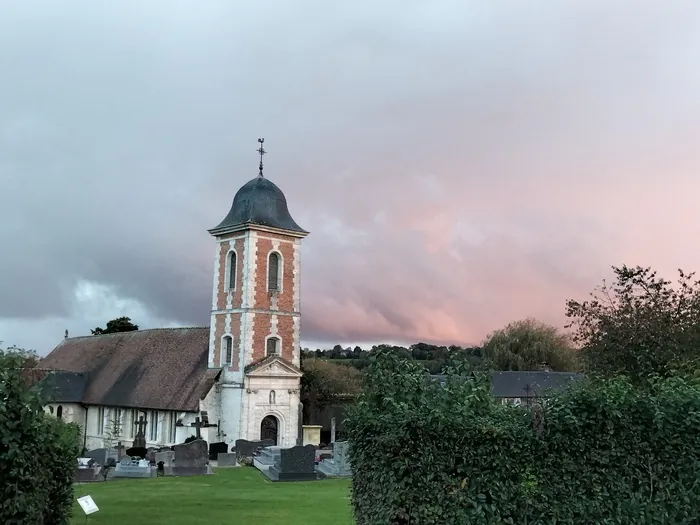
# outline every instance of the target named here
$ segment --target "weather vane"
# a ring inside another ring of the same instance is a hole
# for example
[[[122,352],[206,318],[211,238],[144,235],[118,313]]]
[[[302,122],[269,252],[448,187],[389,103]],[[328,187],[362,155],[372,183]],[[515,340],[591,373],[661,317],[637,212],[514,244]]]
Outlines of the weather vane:
[[[259,149],[255,150],[260,154],[259,175],[261,178],[263,175],[263,156],[266,152],[263,147],[264,139],[265,138],[260,138],[259,137],[258,142],[260,145]]]

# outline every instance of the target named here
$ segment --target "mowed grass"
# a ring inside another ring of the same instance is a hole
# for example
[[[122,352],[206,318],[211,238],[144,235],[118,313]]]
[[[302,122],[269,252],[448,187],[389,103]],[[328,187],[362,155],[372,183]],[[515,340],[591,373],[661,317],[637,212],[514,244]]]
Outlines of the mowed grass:
[[[225,524],[306,525],[352,525],[348,480],[329,479],[310,482],[271,482],[265,479],[258,470],[251,467],[213,469],[216,474],[205,476],[152,478],[148,479],[122,479],[102,483],[76,484],[74,488],[74,498],[90,494],[100,510],[89,516],[87,524],[122,525],[189,525],[200,523],[211,525]],[[81,525],[85,523],[85,515],[75,502],[72,524]]]

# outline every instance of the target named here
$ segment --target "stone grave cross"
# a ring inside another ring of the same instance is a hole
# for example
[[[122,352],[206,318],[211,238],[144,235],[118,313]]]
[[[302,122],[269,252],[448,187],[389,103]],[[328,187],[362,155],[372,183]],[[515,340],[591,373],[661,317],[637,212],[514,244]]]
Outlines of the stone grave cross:
[[[201,439],[201,430],[202,424],[199,417],[195,417],[195,421],[194,424],[196,431],[196,437],[197,439]]]
[[[133,443],[133,447],[141,447],[145,448],[146,444],[145,435],[145,428],[147,423],[143,416],[139,416],[139,420],[135,424],[137,428],[137,432]]]

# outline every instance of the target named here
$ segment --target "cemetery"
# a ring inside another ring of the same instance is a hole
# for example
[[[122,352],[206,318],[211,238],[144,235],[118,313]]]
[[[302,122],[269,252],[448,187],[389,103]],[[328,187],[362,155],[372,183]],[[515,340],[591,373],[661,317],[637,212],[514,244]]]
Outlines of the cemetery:
[[[348,442],[334,442],[327,446],[318,443],[319,435],[317,426],[311,424],[294,446],[278,447],[269,439],[255,441],[237,440],[230,452],[219,444],[209,447],[199,434],[187,442],[158,450],[145,448],[146,421],[141,417],[137,424],[138,430],[131,447],[125,450],[119,442],[116,448],[101,448],[85,452],[77,461],[74,490],[73,523],[82,523],[86,517],[93,523],[117,523],[147,519],[149,523],[192,523],[196,517],[214,523],[223,522],[231,516],[256,522],[295,524],[352,524],[349,490],[351,471],[347,452]],[[163,500],[158,496],[162,492],[164,498],[174,498],[163,509],[145,504],[146,499]],[[86,499],[98,509],[88,516],[80,505]],[[268,505],[256,504],[264,498]],[[317,442],[303,444],[304,439]]]
[[[100,510],[88,517],[87,524],[102,525],[115,525],[147,523],[154,525],[190,525],[196,523],[207,523],[213,525],[233,523],[248,524],[264,523],[268,525],[353,525],[349,494],[349,479],[328,479],[323,481],[278,483],[272,483],[254,468],[215,468],[210,476],[162,477],[144,479],[116,480],[104,483],[75,484],[73,501],[90,493]],[[86,523],[85,516],[79,505],[74,503],[71,525],[82,525]]]

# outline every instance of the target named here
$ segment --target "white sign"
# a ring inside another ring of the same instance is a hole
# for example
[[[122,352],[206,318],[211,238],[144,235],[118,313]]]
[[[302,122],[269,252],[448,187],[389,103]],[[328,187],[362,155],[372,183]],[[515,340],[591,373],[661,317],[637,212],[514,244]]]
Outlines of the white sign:
[[[89,495],[78,498],[77,501],[86,515],[88,515],[99,511],[99,509],[90,495]]]

